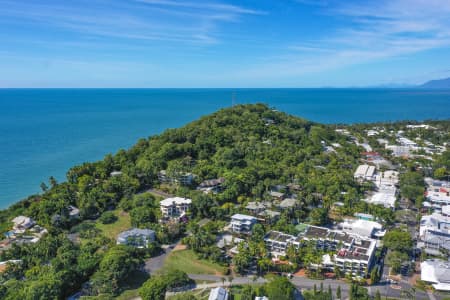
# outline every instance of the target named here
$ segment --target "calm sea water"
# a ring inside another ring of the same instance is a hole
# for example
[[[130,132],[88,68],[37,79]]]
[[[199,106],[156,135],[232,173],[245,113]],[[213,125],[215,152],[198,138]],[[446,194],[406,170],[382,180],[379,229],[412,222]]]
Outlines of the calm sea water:
[[[67,169],[76,164],[101,159],[104,155],[133,145],[139,138],[162,132],[164,129],[178,127],[202,116],[232,104],[232,93],[235,92],[235,103],[246,103],[263,102],[280,110],[315,121],[327,123],[346,123],[401,120],[445,119],[450,117],[450,91],[358,89],[155,89],[0,89],[0,209],[33,193],[38,192],[40,183],[52,176],[63,181]]]

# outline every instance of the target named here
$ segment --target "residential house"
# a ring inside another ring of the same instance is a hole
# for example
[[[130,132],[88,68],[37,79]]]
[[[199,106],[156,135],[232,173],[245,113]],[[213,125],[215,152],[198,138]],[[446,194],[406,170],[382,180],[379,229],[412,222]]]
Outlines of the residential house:
[[[367,165],[359,165],[356,170],[354,174],[354,178],[358,180],[373,180],[375,173],[375,166]]]
[[[147,229],[142,229],[134,228],[120,233],[117,238],[117,244],[134,246],[140,248],[147,248],[150,243],[154,242],[155,238],[155,233],[153,230]]]
[[[450,262],[438,259],[430,259],[421,263],[421,280],[427,282],[431,283],[434,289],[439,291],[443,291],[450,292]]]
[[[262,212],[267,208],[267,203],[265,202],[249,202],[245,207],[245,208],[249,213],[253,215],[257,215]]]
[[[228,291],[225,289],[221,287],[218,287],[211,289],[210,294],[208,298],[208,300],[228,300],[229,296]]]
[[[212,179],[206,180],[200,183],[200,184],[197,188],[197,190],[200,190],[206,193],[211,192],[219,192],[221,189],[222,184],[226,181],[225,180],[224,178],[219,178],[215,179]]]
[[[265,223],[269,224],[274,223],[280,218],[281,214],[280,212],[270,210],[266,209],[258,214],[259,217],[263,218]]]
[[[276,201],[280,201],[284,199],[285,195],[284,193],[276,191],[270,191],[269,194],[272,198],[272,199]]]
[[[428,201],[435,205],[439,205],[441,206],[446,205],[450,205],[450,182],[446,181],[441,181],[433,180],[429,178],[426,178],[427,185],[428,185],[427,189],[426,194],[425,194]]]
[[[80,210],[76,207],[71,205],[68,207],[69,213],[69,218],[72,219],[76,219],[80,217]]]
[[[32,227],[36,224],[34,220],[28,217],[24,216],[17,216],[19,217],[15,217],[12,221],[14,223],[13,228],[15,230],[19,232],[23,232],[28,229]]]
[[[418,247],[424,248],[426,252],[433,254],[439,254],[443,250],[450,251],[450,206],[444,206],[442,209],[442,213],[434,213],[430,215],[422,216],[420,223],[419,234],[419,240]]]
[[[253,225],[256,224],[257,220],[255,217],[247,215],[240,214],[236,214],[231,217],[231,221],[230,225],[233,232],[241,234],[250,234],[252,229]]]
[[[284,210],[294,209],[297,205],[298,204],[298,200],[293,198],[287,198],[283,200],[277,205],[279,209]]]

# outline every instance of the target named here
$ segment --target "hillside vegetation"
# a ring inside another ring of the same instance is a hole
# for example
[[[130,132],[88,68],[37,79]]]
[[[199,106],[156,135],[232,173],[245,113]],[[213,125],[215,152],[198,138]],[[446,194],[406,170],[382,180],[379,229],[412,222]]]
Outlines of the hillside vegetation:
[[[236,204],[244,204],[250,201],[267,199],[269,191],[276,185],[296,184],[300,208],[282,217],[274,227],[290,232],[294,226],[287,218],[319,224],[327,223],[329,209],[336,200],[344,203],[343,212],[377,210],[358,200],[362,197],[362,188],[352,179],[361,149],[346,137],[335,132],[333,127],[315,123],[279,112],[261,104],[237,106],[221,110],[178,129],[170,129],[159,135],[140,140],[131,148],[106,157],[102,160],[73,167],[67,173],[67,182],[58,183],[51,177],[48,184],[42,184],[42,194],[31,196],[0,213],[1,228],[5,233],[12,225],[11,220],[18,215],[29,216],[49,231],[37,244],[13,244],[11,248],[0,253],[1,260],[18,259],[23,261],[1,275],[0,297],[6,299],[49,299],[65,297],[80,289],[82,283],[89,281],[93,295],[104,293],[114,295],[119,292],[128,275],[137,270],[145,258],[152,256],[158,251],[158,245],[171,242],[182,236],[186,230],[184,224],[164,225],[159,223],[159,200],[150,194],[142,192],[151,187],[166,188],[158,180],[158,172],[164,170],[173,177],[186,172],[192,173],[196,176],[191,186],[171,185],[167,190],[178,195],[192,197],[191,224],[204,217],[225,221],[237,208]],[[113,225],[99,225],[97,220],[103,213],[114,209],[120,223],[125,215],[133,227],[155,229],[157,242],[154,247],[145,250],[115,245],[115,236],[105,236],[116,232]],[[221,193],[207,195],[194,189],[203,179],[226,178]],[[70,218],[68,209],[71,205],[80,209],[80,218]],[[121,176],[110,176],[113,171],[121,171]]]

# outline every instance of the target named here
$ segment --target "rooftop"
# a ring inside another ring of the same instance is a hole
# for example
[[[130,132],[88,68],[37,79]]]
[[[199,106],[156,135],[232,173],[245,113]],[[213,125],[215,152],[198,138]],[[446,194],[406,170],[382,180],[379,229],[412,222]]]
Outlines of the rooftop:
[[[192,200],[190,199],[179,197],[174,197],[172,198],[167,198],[161,201],[160,204],[162,206],[171,206],[175,204],[176,205],[187,204],[191,204]]]
[[[281,208],[289,208],[294,207],[297,203],[298,202],[297,199],[291,198],[286,198],[280,202],[278,206]]]

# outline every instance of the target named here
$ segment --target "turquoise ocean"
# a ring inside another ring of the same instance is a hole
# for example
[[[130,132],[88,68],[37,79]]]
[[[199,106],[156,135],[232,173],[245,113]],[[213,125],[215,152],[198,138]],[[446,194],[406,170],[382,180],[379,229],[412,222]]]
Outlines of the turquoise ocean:
[[[405,120],[444,119],[450,118],[450,91],[407,89],[0,89],[0,208],[4,208],[13,203],[33,193],[39,192],[39,184],[54,175],[60,181],[65,180],[65,173],[71,166],[85,162],[98,160],[108,153],[113,153],[122,148],[128,148],[140,138],[160,133],[166,129],[178,127],[221,108],[232,106],[233,93],[235,104],[262,102],[287,113],[323,123],[348,123]]]

